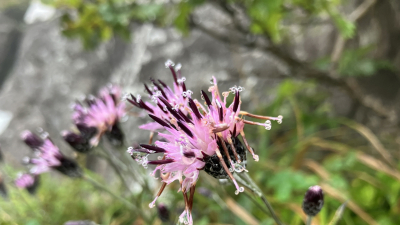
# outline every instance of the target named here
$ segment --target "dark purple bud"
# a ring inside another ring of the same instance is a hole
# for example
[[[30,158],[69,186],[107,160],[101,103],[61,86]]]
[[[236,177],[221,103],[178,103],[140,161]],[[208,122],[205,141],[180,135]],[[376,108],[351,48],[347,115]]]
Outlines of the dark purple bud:
[[[187,128],[184,124],[179,121],[177,121],[178,126],[183,130],[181,131],[183,131],[189,136],[192,138],[193,138],[193,134],[192,133],[189,129],[190,128]]]
[[[67,176],[74,178],[77,178],[82,176],[82,171],[78,164],[73,160],[65,157],[62,157],[62,158],[58,160],[61,162],[61,165],[54,167],[54,169],[62,173]]]
[[[43,142],[43,140],[39,137],[31,132],[32,131],[26,130],[22,132],[21,137],[26,144],[30,147],[34,149],[34,148],[38,148],[38,147],[42,146]]]
[[[236,91],[235,96],[233,108],[233,112],[236,112],[238,108],[240,100],[239,97],[239,91]]]
[[[166,150],[162,148],[155,146],[144,144],[140,144],[140,146],[146,149],[154,151],[158,153],[162,153],[166,152]]]
[[[113,125],[111,130],[106,132],[105,134],[107,138],[110,142],[113,145],[118,147],[122,146],[124,138],[124,134],[120,128],[118,122]]]
[[[157,205],[158,213],[158,215],[161,221],[164,222],[169,222],[170,216],[169,210],[168,209],[165,204],[160,203],[160,204]]]
[[[202,90],[201,89],[201,93],[203,97],[206,102],[206,103],[210,109],[211,105],[211,102],[206,93]]]
[[[157,165],[166,164],[174,162],[174,160],[172,159],[166,159],[162,160],[156,160],[148,161],[148,164],[152,164]]]
[[[316,185],[317,186],[312,186],[308,189],[306,193],[303,201],[302,208],[305,214],[312,217],[317,215],[320,211],[322,208],[324,204],[324,196],[323,191],[320,186]]]
[[[81,135],[68,131],[63,131],[62,134],[63,139],[75,150],[78,152],[82,153],[86,153],[90,150],[92,146],[89,143],[88,139],[85,138]]]

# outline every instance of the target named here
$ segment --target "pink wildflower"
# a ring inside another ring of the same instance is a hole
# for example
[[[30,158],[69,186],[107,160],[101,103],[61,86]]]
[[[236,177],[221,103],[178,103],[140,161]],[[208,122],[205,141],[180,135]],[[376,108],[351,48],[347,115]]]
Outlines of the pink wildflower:
[[[121,89],[117,86],[109,86],[100,90],[99,97],[93,97],[87,100],[88,107],[84,107],[81,103],[74,104],[74,110],[73,119],[81,133],[83,139],[90,138],[89,144],[92,146],[97,146],[103,133],[116,145],[122,145],[123,134],[119,127],[119,123],[118,123],[125,113],[125,104],[120,102],[121,94]],[[64,131],[63,136],[74,148],[77,144],[75,142],[81,145],[85,141],[81,140],[77,141],[78,139],[71,134]],[[94,128],[96,129],[96,133],[90,130]]]
[[[25,143],[27,143],[29,147],[31,147],[34,152],[34,157],[30,158],[24,158],[24,162],[31,165],[30,174],[33,175],[38,175],[48,171],[54,169],[68,176],[73,177],[77,177],[81,176],[81,171],[79,167],[76,162],[66,157],[60,152],[58,147],[53,143],[47,135],[43,139],[29,131],[24,131],[21,136]],[[30,141],[35,140],[35,143]]]
[[[191,98],[183,92],[176,91],[174,99],[182,100],[178,102],[172,101],[170,96],[160,95],[154,97],[160,111],[156,111],[154,106],[135,99],[133,104],[141,108],[146,109],[150,117],[157,123],[159,127],[164,128],[166,132],[158,134],[164,141],[156,141],[154,145],[140,144],[142,148],[138,149],[129,148],[128,151],[134,159],[144,166],[151,164],[158,165],[152,174],[155,175],[156,171],[160,170],[163,184],[155,199],[149,206],[154,208],[155,202],[167,185],[176,180],[180,182],[181,188],[184,198],[186,207],[180,218],[181,222],[187,224],[193,223],[191,214],[196,183],[201,170],[218,179],[225,178],[231,179],[237,189],[236,194],[243,192],[244,188],[239,186],[232,174],[246,171],[246,147],[256,161],[259,159],[247,142],[243,129],[245,124],[259,125],[264,126],[267,130],[271,129],[271,120],[282,123],[282,116],[273,117],[254,115],[240,110],[241,105],[240,94],[243,88],[234,86],[229,92],[219,93],[216,79],[213,76],[212,85],[209,89],[212,96],[211,100],[205,92],[201,90],[202,98],[205,102],[205,107],[197,100]],[[147,156],[154,153],[163,153],[162,159],[149,161]],[[266,123],[261,123],[245,120],[242,116],[265,119]],[[227,98],[230,93],[235,95],[232,103],[227,107]],[[173,73],[175,82],[176,78],[173,67],[169,66]],[[242,136],[244,144],[239,140],[238,135]],[[179,98],[176,93],[181,93],[183,99]]]

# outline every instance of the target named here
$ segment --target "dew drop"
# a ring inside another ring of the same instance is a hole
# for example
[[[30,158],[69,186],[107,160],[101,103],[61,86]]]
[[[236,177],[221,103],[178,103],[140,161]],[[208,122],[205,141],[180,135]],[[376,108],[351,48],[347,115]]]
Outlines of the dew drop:
[[[149,205],[150,208],[154,208],[155,205],[154,202],[151,202]]]
[[[182,65],[183,64],[180,63],[176,64],[175,68],[177,71],[181,70],[182,66]]]
[[[235,195],[238,195],[239,194],[239,190],[236,190],[235,193]]]
[[[257,155],[253,155],[253,159],[257,162],[259,161],[259,156]]]
[[[171,60],[167,60],[165,63],[165,67],[168,68],[171,66],[174,66],[175,65],[173,61]]]
[[[244,187],[240,187],[239,190],[240,192],[244,192]]]

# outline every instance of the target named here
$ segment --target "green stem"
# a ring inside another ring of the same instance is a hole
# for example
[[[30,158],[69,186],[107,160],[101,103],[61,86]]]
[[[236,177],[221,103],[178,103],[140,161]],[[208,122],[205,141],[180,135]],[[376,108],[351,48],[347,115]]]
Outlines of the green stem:
[[[268,200],[265,197],[261,190],[250,177],[246,172],[240,174],[244,177],[245,181],[239,175],[235,174],[236,175],[235,177],[240,184],[241,182],[241,184],[249,189],[261,199],[267,208],[270,214],[278,225],[283,225],[283,224],[279,219]],[[247,181],[248,183],[245,182]]]
[[[134,205],[125,199],[117,195],[109,189],[93,179],[85,174],[82,176],[83,180],[87,181],[97,188],[108,193],[115,198],[119,200],[123,203],[130,209],[136,212],[137,213],[138,208]]]
[[[307,216],[307,221],[306,225],[311,225],[312,219],[314,217],[310,216]]]

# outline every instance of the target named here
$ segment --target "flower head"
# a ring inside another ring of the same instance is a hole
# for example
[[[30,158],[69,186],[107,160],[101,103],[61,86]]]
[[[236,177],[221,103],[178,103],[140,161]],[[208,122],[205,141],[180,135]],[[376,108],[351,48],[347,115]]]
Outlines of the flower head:
[[[27,130],[23,132],[21,136],[25,143],[27,143],[29,147],[31,147],[34,152],[34,156],[31,158],[24,158],[24,162],[32,166],[29,171],[31,175],[38,175],[48,171],[54,169],[68,176],[73,177],[81,177],[81,171],[79,167],[76,162],[66,157],[60,152],[58,147],[51,141],[47,134],[43,135],[43,139],[39,137],[33,133]],[[36,140],[35,145],[30,145],[28,140]],[[37,144],[39,141],[41,144]]]
[[[121,145],[123,140],[123,134],[119,127],[119,122],[125,113],[125,104],[120,102],[121,94],[121,89],[117,86],[108,86],[101,90],[98,97],[90,96],[92,97],[86,99],[87,107],[86,107],[81,103],[76,103],[74,106],[73,120],[79,131],[80,131],[79,138],[75,135],[65,132],[63,134],[64,139],[73,147],[78,150],[85,151],[92,146],[97,146],[102,135],[105,134],[110,141],[115,145]],[[78,149],[75,147],[79,146]]]
[[[216,78],[212,77],[212,85],[208,90],[211,94],[211,99],[205,92],[201,91],[202,98],[205,102],[205,105],[183,92],[179,92],[181,86],[176,81],[175,69],[169,66],[173,74],[175,85],[178,89],[173,97],[181,100],[178,105],[170,96],[156,95],[155,102],[161,111],[156,111],[154,105],[133,99],[137,106],[146,110],[157,126],[166,130],[157,134],[164,140],[156,141],[154,145],[140,144],[141,148],[135,149],[131,147],[128,151],[134,159],[144,166],[151,164],[158,165],[152,174],[154,175],[159,169],[163,183],[161,190],[168,184],[176,180],[180,182],[180,189],[183,194],[186,207],[180,218],[181,223],[192,224],[192,218],[191,214],[196,183],[201,170],[218,179],[225,178],[231,179],[237,189],[235,193],[243,192],[244,188],[239,186],[232,174],[246,171],[246,148],[252,154],[254,159],[258,162],[258,157],[248,143],[243,130],[245,124],[258,125],[264,126],[268,131],[271,127],[271,119],[282,123],[282,116],[272,117],[254,115],[240,110],[241,105],[240,92],[244,89],[236,86],[221,95],[218,89]],[[267,123],[261,123],[244,120],[243,116],[266,119]],[[148,154],[163,153],[162,157],[157,160],[148,160]],[[229,105],[226,101],[229,94],[234,94],[234,99]],[[153,207],[162,190],[160,191],[149,207]],[[244,144],[239,140],[238,135],[242,137]],[[149,127],[141,127],[146,129]]]
[[[150,102],[144,101],[140,95],[135,96],[131,94],[131,99],[126,100],[136,107],[146,110],[147,113],[155,116],[162,119],[169,119],[171,113],[178,114],[182,116],[187,115],[187,112],[185,108],[188,102],[188,98],[194,93],[191,91],[186,89],[186,85],[185,84],[186,78],[181,76],[181,65],[179,64],[175,65],[172,61],[168,60],[165,64],[166,68],[169,68],[172,74],[174,82],[173,83],[173,89],[168,86],[163,81],[151,79],[152,86],[145,85],[145,90],[148,94],[151,100]],[[139,128],[153,131],[163,129],[163,126],[156,122],[152,122],[140,126]]]
[[[24,174],[19,174],[16,180],[15,181],[15,185],[20,188],[26,188],[26,189],[30,194],[34,194],[39,184],[39,177],[38,175]]]
[[[322,208],[324,204],[324,196],[323,191],[320,186],[316,185],[310,187],[305,194],[302,206],[302,208],[305,214],[309,216],[315,216],[319,213]]]

